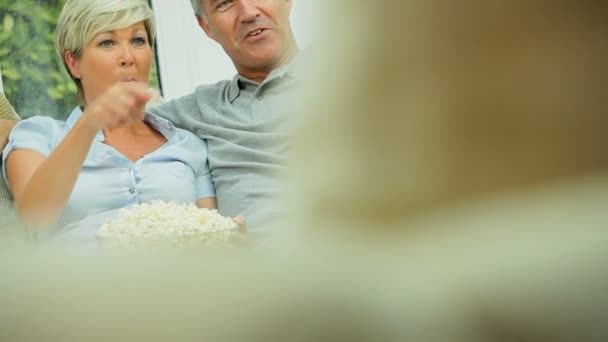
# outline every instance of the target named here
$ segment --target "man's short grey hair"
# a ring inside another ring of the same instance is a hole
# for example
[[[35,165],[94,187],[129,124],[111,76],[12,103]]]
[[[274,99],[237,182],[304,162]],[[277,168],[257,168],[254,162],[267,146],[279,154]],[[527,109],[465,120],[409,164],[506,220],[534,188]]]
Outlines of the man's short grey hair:
[[[153,13],[146,0],[67,0],[59,17],[55,37],[55,47],[64,64],[68,73],[78,87],[79,102],[83,103],[83,95],[80,80],[72,76],[65,61],[65,52],[69,50],[75,58],[79,58],[85,48],[98,33],[106,32],[127,27],[143,21],[149,38],[149,43],[152,47],[156,33],[153,18]]]
[[[204,9],[202,5],[202,1],[204,0],[191,0],[190,2],[195,14],[196,15],[204,19],[206,18],[205,16]]]
[[[190,0],[190,4],[192,5],[192,9],[194,10],[194,14],[195,14],[200,17],[203,17],[205,14],[203,10],[202,0]]]

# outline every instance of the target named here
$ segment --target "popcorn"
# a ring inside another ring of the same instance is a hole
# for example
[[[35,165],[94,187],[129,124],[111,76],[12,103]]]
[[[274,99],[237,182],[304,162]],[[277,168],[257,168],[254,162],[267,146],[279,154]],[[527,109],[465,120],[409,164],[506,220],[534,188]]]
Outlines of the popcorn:
[[[179,204],[156,200],[149,203],[138,204],[126,209],[120,209],[117,219],[108,219],[101,227],[97,233],[98,239],[105,241],[110,240],[124,246],[132,246],[137,242],[157,242],[168,243],[175,246],[186,244],[201,244],[213,245],[214,243],[227,241],[238,226],[234,221],[221,215],[214,209],[199,208],[192,204]]]

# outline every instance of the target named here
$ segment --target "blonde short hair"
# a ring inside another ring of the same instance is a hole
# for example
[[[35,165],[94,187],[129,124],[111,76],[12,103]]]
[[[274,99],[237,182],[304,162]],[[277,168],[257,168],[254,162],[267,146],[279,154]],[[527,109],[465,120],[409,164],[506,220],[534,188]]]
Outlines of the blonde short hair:
[[[146,0],[67,0],[59,17],[56,31],[55,46],[57,52],[61,58],[68,73],[77,86],[78,90],[78,99],[82,105],[84,97],[81,82],[70,73],[65,60],[65,52],[70,51],[75,58],[80,58],[84,49],[97,34],[130,26],[143,20],[149,39],[149,44],[153,46],[156,31],[153,20],[153,13]]]

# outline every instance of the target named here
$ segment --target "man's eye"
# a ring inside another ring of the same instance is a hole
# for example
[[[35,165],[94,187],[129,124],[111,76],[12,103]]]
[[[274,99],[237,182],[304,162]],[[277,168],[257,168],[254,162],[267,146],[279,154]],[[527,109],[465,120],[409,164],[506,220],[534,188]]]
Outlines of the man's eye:
[[[216,8],[218,9],[222,9],[226,7],[234,1],[232,0],[225,0],[218,2]]]
[[[142,46],[146,44],[147,43],[147,39],[143,37],[136,37],[132,39],[132,43],[136,46]]]
[[[105,48],[110,47],[115,44],[114,43],[113,40],[107,39],[106,40],[102,40],[98,45],[99,47],[103,47]]]

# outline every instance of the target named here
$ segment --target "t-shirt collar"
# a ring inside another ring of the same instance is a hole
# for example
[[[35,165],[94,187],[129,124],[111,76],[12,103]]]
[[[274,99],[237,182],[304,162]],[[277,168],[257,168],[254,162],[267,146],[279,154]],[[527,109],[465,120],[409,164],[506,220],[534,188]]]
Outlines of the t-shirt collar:
[[[246,78],[238,74],[234,76],[231,82],[230,86],[228,90],[228,94],[230,102],[234,102],[234,101],[240,94],[241,89],[245,87],[247,83],[254,84],[258,86],[261,86],[272,81],[276,79],[282,78],[286,76],[292,78],[296,78],[300,68],[299,65],[298,59],[299,54],[294,57],[290,63],[283,65],[273,70],[266,78],[262,83],[258,83],[252,80]]]

